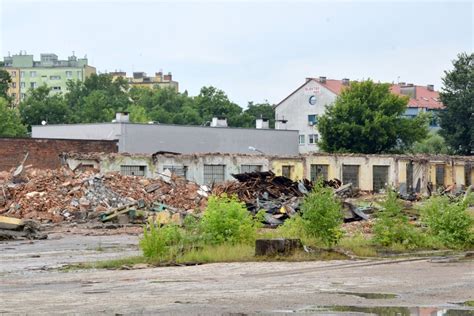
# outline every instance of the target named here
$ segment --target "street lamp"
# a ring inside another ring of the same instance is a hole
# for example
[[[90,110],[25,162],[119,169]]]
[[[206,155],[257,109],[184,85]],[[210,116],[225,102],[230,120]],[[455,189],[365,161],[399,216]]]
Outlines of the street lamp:
[[[258,152],[264,155],[265,153],[262,151],[252,146],[249,146],[248,149],[252,151]]]

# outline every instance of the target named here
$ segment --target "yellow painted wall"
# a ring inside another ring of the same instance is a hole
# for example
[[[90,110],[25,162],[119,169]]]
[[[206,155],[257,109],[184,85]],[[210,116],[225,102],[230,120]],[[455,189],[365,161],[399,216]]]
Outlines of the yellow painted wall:
[[[457,185],[465,185],[465,180],[464,165],[455,165],[454,168],[454,180]]]
[[[433,164],[430,164],[428,177],[429,179],[428,181],[432,182],[433,185],[436,186],[436,163],[431,163]]]
[[[402,183],[407,183],[407,176],[406,178],[407,170],[407,163],[409,163],[409,161],[404,160],[400,160],[398,163],[398,179],[397,179],[399,184]]]
[[[84,74],[85,76],[83,77],[87,78],[93,74],[96,74],[96,68],[88,65],[86,65],[84,69]]]
[[[448,164],[445,164],[445,169],[444,184],[445,186],[450,185],[454,182],[453,175],[453,167],[450,163],[446,163]]]
[[[339,178],[337,171],[336,164],[335,160],[333,156],[310,156],[305,158],[305,163],[304,177],[310,180],[311,172],[311,165],[315,164],[318,165],[328,165],[328,179],[329,179]]]
[[[292,166],[291,171],[291,179],[294,180],[298,180],[303,179],[304,175],[303,168],[303,161],[301,160],[287,159],[274,159],[271,164],[272,171],[277,175],[281,176],[282,174],[282,166],[288,165]]]

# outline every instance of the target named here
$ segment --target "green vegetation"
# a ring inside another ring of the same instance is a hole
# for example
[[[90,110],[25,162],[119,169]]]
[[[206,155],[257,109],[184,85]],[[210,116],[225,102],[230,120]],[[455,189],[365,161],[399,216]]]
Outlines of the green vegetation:
[[[237,244],[250,244],[254,242],[257,234],[258,223],[254,220],[243,202],[238,201],[235,196],[230,196],[223,195],[221,196],[211,196],[208,201],[208,205],[201,222],[202,231],[205,241],[210,244],[220,244],[224,243]]]
[[[410,224],[406,215],[403,214],[403,208],[394,191],[389,189],[386,200],[382,205],[383,209],[378,213],[377,220],[373,228],[374,232],[374,243],[381,246],[390,247],[398,244],[408,248],[415,248],[420,243],[420,234],[416,231],[415,227]]]
[[[8,101],[9,104],[10,99],[7,93],[10,83],[12,82],[10,74],[5,70],[4,69],[0,69],[0,98],[3,98]]]
[[[151,220],[144,229],[144,234],[139,244],[144,256],[76,265],[69,268],[132,268],[136,264],[144,263],[154,266],[174,264],[194,264],[218,262],[277,261],[300,261],[346,259],[348,254],[360,257],[374,257],[397,254],[402,255],[408,251],[410,255],[418,255],[416,251],[423,250],[419,255],[427,255],[426,250],[472,249],[474,221],[466,211],[467,206],[473,202],[474,194],[458,201],[452,201],[446,197],[433,197],[423,202],[421,209],[421,228],[410,223],[395,192],[388,190],[387,197],[381,205],[383,209],[378,212],[373,229],[373,235],[359,233],[343,236],[341,207],[339,202],[335,199],[330,189],[324,188],[319,184],[305,198],[302,205],[302,215],[293,216],[277,229],[265,229],[260,227],[261,214],[252,217],[243,204],[233,196],[213,196],[209,199],[208,208],[201,219],[190,215],[186,217],[182,226],[172,224],[160,227]],[[255,238],[300,238],[306,247],[288,256],[256,257],[254,245]]]
[[[44,120],[50,124],[67,123],[82,123],[111,122],[115,117],[115,113],[119,111],[129,111],[131,121],[143,123],[151,121],[162,123],[175,124],[202,125],[209,124],[213,116],[226,116],[230,126],[239,127],[254,127],[256,118],[265,117],[270,119],[270,125],[274,127],[274,108],[267,103],[255,104],[250,101],[245,111],[238,105],[230,101],[223,91],[211,86],[202,88],[199,94],[195,97],[190,97],[187,92],[180,93],[171,88],[160,88],[152,89],[137,87],[129,87],[128,83],[122,78],[113,80],[109,74],[93,74],[84,81],[69,81],[67,93],[50,95],[51,88],[44,86],[29,91],[25,100],[20,103],[20,110],[23,123],[29,126],[39,124]],[[0,97],[3,89],[8,88],[9,79],[8,72],[0,73]],[[5,78],[1,77],[6,73]]]
[[[351,237],[345,237],[341,239],[338,245],[340,248],[350,252],[354,255],[360,257],[375,257],[378,255],[373,243],[371,239],[366,237],[361,234],[356,235]]]
[[[236,197],[224,195],[220,196],[211,196],[208,201],[208,205],[203,217],[200,221],[188,215],[182,228],[175,225],[167,225],[159,228],[155,223],[151,222],[144,229],[144,235],[140,242],[140,246],[145,257],[151,259],[157,259],[161,261],[173,261],[182,260],[183,255],[190,256],[198,253],[205,256],[202,252],[204,247],[226,244],[227,245],[251,245],[255,240],[259,223],[250,214],[243,203],[238,201]],[[211,251],[209,247],[205,251]]]
[[[175,225],[167,225],[162,227],[158,227],[151,221],[148,226],[144,228],[144,235],[140,242],[140,248],[142,249],[143,253],[146,258],[157,259],[164,261],[167,260],[173,260],[177,257],[180,246],[183,240],[182,229]]]
[[[17,110],[9,107],[8,105],[8,101],[0,96],[0,137],[21,137],[27,135],[27,130],[25,126],[21,122],[19,114]]]
[[[339,240],[343,237],[342,226],[343,220],[343,216],[341,212],[341,204],[334,196],[332,189],[323,187],[320,181],[304,199],[301,208],[301,215],[296,215],[286,221],[274,232],[272,237],[299,238],[306,244],[318,247],[331,247],[337,244]]]
[[[443,80],[444,85],[443,90],[440,94],[441,100],[446,108],[440,115],[441,135],[445,138],[448,145],[458,154],[469,155],[473,154],[474,142],[474,116],[471,114],[474,113],[474,53],[463,53],[458,55],[456,60],[453,61],[454,70],[446,71]]]
[[[444,138],[436,132],[430,132],[427,138],[420,141],[414,143],[410,151],[413,153],[436,154],[450,154],[450,150],[447,145]]]
[[[474,234],[473,229],[474,219],[468,214],[467,210],[469,198],[459,202],[451,202],[447,196],[432,197],[421,209],[422,218],[422,222],[428,226],[430,234],[436,239],[443,243],[445,246],[459,248],[468,248],[474,246]],[[470,193],[472,197],[474,194]]]
[[[326,246],[330,247],[336,244],[343,235],[341,228],[343,220],[343,216],[341,212],[341,205],[334,195],[332,188],[324,187],[320,181],[314,188],[304,199],[301,207],[303,228],[307,236],[321,240]]]
[[[322,137],[320,145],[323,150],[329,152],[375,153],[402,152],[411,147],[414,142],[420,141],[426,137],[428,130],[428,116],[420,115],[413,119],[406,118],[402,116],[406,109],[409,97],[403,97],[390,93],[390,84],[379,84],[368,80],[361,82],[353,82],[350,87],[342,92],[334,104],[327,107],[325,114],[319,119],[318,130]]]

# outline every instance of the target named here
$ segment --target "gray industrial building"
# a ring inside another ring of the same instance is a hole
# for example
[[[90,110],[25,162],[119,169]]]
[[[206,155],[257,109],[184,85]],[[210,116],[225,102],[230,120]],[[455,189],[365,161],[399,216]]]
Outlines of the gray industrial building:
[[[158,151],[166,151],[186,154],[195,153],[217,153],[250,154],[281,155],[285,156],[298,155],[298,130],[277,130],[267,128],[268,123],[259,119],[257,123],[258,128],[228,128],[225,120],[214,118],[210,126],[193,126],[158,124],[143,124],[129,123],[126,114],[118,113],[115,122],[107,123],[83,124],[68,124],[32,126],[32,138],[39,138],[108,140],[118,140],[119,152],[138,153],[154,153]]]

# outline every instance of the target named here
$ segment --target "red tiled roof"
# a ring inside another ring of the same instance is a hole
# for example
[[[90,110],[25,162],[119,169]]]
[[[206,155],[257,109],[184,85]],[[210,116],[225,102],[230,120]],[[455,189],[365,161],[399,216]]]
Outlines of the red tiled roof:
[[[408,107],[417,108],[424,108],[429,109],[436,110],[444,108],[444,107],[440,100],[439,96],[439,92],[435,91],[428,90],[427,86],[415,86],[416,91],[415,94],[415,98],[410,98],[408,103]],[[337,95],[339,95],[344,87],[348,87],[342,84],[342,80],[326,79],[326,83],[322,83],[316,78],[307,78],[317,82],[321,85]],[[400,91],[400,85],[393,84],[390,88],[392,92],[398,95],[402,95]],[[292,93],[286,98],[276,105],[277,106],[297,91],[309,81],[307,81]]]

